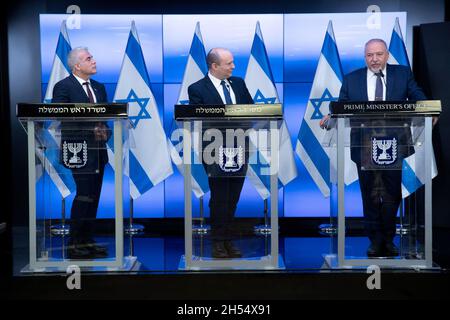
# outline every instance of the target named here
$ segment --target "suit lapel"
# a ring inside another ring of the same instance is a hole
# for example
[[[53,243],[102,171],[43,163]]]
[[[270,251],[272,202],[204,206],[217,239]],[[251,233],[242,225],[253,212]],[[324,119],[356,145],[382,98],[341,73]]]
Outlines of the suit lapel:
[[[236,100],[236,104],[240,104],[241,103],[240,99],[241,95],[238,94],[239,90],[239,87],[237,86],[237,82],[232,80],[230,77],[228,80],[231,86],[235,96]]]
[[[100,92],[99,87],[97,82],[94,82],[91,78],[91,86],[93,91],[96,98],[97,103],[104,102],[103,99],[104,101],[103,97],[100,96]]]
[[[362,89],[361,96],[363,101],[368,101],[367,82],[367,67],[363,70],[365,71],[361,73],[360,83],[362,84]]]
[[[394,77],[395,79],[394,72],[395,72],[393,68],[390,67],[390,65],[387,65],[387,70],[386,89],[386,100],[392,100],[391,96],[392,96],[393,89],[394,83]]]
[[[218,92],[208,75],[205,77],[206,87],[207,89],[214,98],[216,104],[223,104],[222,98],[220,96]]]
[[[77,91],[77,95],[78,95],[84,99],[86,103],[89,102],[89,98],[79,81],[77,80],[73,74],[70,75],[70,80],[73,82],[74,86],[75,87]]]

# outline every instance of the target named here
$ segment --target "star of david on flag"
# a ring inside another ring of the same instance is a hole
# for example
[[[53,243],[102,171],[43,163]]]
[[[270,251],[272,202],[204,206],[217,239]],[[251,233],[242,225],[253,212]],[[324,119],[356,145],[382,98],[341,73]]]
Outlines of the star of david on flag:
[[[324,196],[329,198],[330,194],[330,152],[329,148],[324,148],[322,144],[327,131],[320,128],[319,123],[322,118],[324,113],[328,113],[329,103],[336,100],[339,94],[343,78],[343,74],[338,51],[334,35],[333,26],[331,21],[329,21],[312,86],[304,116],[297,139],[296,152],[310,175]],[[349,184],[357,180],[357,172],[355,164],[350,159],[350,150],[346,149],[346,161],[345,176],[345,183]],[[349,129],[346,134],[350,134]]]
[[[114,97],[114,102],[125,102],[129,103],[129,108],[130,118],[134,125],[130,130],[130,137],[135,141],[130,147],[129,158],[130,194],[134,200],[149,190],[155,185],[163,181],[173,173],[169,153],[166,142],[167,138],[163,129],[159,116],[156,103],[152,92],[150,81],[136,27],[133,20]],[[110,157],[110,163],[113,164],[112,149],[108,150]]]
[[[188,87],[193,83],[205,77],[208,71],[206,60],[206,54],[201,34],[199,21],[197,22],[186,65],[180,91],[178,99],[178,104],[189,104],[188,91]],[[199,151],[197,150],[191,149],[191,156],[192,162],[191,167],[192,189],[195,196],[199,198],[209,191],[208,177],[202,164],[199,160]],[[169,148],[172,161],[176,166],[181,174],[184,175],[183,154],[183,144],[181,139],[181,135],[174,132],[177,128],[176,123],[173,123],[171,130],[170,137],[167,142]],[[192,144],[193,148],[195,148],[195,144]]]
[[[273,104],[276,102],[277,98],[278,97],[267,97],[267,99],[259,89],[257,89],[256,93],[253,98],[253,99],[255,103],[268,104]]]
[[[268,104],[279,103],[279,99],[271,69],[259,22],[257,22],[253,43],[245,77],[245,81],[249,91],[255,103],[264,104]],[[262,198],[267,199],[270,195],[270,177],[268,168],[270,167],[270,158],[266,150],[259,149],[250,156],[247,174],[250,180]],[[288,129],[284,120],[280,129],[279,159],[278,178],[278,188],[285,186],[297,176],[297,170],[294,159],[293,150]],[[253,144],[257,146],[260,142],[249,137]]]
[[[424,185],[425,177],[425,170],[428,169],[424,167],[425,155],[425,149],[423,145],[414,147],[415,153],[402,160],[402,197],[404,198],[415,192],[420,187]],[[395,65],[402,65],[410,67],[409,61],[399,22],[399,18],[397,16],[389,44],[389,56],[388,63]],[[432,158],[432,170],[431,174],[432,178],[436,177],[438,173],[434,153],[433,151]],[[424,130],[422,130],[418,140],[423,142],[424,138]],[[419,129],[413,126],[411,129],[414,137],[414,131]]]
[[[61,143],[61,135],[58,133],[59,121],[52,121],[50,125],[36,131],[36,135],[38,136],[40,141],[36,140],[36,146],[40,146],[43,142],[47,148],[36,148],[36,154],[40,161],[43,165],[46,173],[50,176],[52,182],[54,183],[62,197],[65,198],[77,189],[70,170],[66,168],[61,164],[59,151]],[[71,72],[67,60],[68,53],[72,50],[67,32],[66,19],[61,24],[60,32],[58,38],[52,67],[44,99],[44,103],[50,103],[52,100],[54,85],[61,80],[69,76]]]
[[[337,101],[338,99],[337,97],[333,97],[327,87],[324,91],[320,98],[311,98],[310,101],[314,109],[314,110],[311,116],[311,120],[321,120],[324,116],[320,109],[323,103],[326,102]],[[329,105],[328,103],[327,106]]]
[[[148,119],[152,119],[149,113],[146,108],[147,108],[148,103],[150,100],[150,98],[139,98],[132,88],[131,89],[126,99],[117,99],[116,102],[119,103],[129,103],[129,107],[131,111],[131,109],[136,109],[134,104],[138,104],[137,105],[139,109],[138,114],[137,116],[129,115],[129,118],[132,123],[135,129],[138,125],[140,120]]]

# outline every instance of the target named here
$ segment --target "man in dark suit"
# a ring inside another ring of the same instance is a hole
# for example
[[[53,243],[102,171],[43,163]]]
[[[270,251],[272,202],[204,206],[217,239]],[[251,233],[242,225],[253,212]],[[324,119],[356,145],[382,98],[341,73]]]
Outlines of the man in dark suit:
[[[351,158],[357,164],[364,214],[366,231],[371,242],[367,252],[368,257],[387,256],[396,256],[399,252],[393,241],[396,229],[396,217],[401,199],[401,164],[403,159],[414,152],[411,147],[411,133],[409,128],[400,128],[404,121],[398,120],[387,121],[374,119],[361,122],[351,121]],[[389,53],[385,42],[380,39],[370,39],[365,46],[365,59],[367,67],[359,69],[345,76],[340,92],[339,101],[383,101],[426,100],[426,96],[416,83],[409,67],[387,64]],[[398,145],[397,158],[394,165],[390,168],[372,167],[367,165],[372,159],[371,136],[395,137]],[[367,129],[357,128],[362,122]]]
[[[231,240],[233,231],[231,230],[231,226],[245,178],[246,164],[241,168],[239,173],[234,176],[215,176],[209,172],[217,172],[218,168],[218,164],[203,164],[208,172],[211,195],[209,204],[211,221],[211,237],[213,241],[213,257],[218,258],[236,258],[241,257],[241,253],[233,244]],[[232,53],[228,50],[223,48],[214,48],[207,54],[208,73],[204,78],[188,87],[189,103],[195,105],[245,104],[254,104],[253,100],[247,88],[243,79],[231,76],[235,67]],[[223,135],[223,141],[225,142],[225,135]]]
[[[68,144],[82,146],[79,155],[84,154],[83,159],[79,158],[79,162],[62,159],[65,166],[71,169],[76,186],[76,193],[71,210],[71,239],[69,245],[68,257],[73,259],[102,258],[107,256],[106,248],[95,244],[92,237],[93,231],[93,222],[96,217],[102,184],[105,165],[108,161],[106,142],[112,133],[104,122],[72,122],[64,121],[61,126],[61,143],[62,155],[67,154],[67,148]],[[71,75],[55,84],[53,91],[52,103],[107,103],[107,97],[104,85],[90,78],[96,73],[96,62],[86,47],[78,47],[68,53],[68,64],[72,71]]]

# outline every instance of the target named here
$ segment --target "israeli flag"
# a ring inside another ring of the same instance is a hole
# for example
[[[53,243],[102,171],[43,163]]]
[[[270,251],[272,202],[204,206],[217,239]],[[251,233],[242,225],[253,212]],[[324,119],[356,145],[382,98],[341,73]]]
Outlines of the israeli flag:
[[[59,151],[61,142],[61,138],[57,131],[58,124],[54,121],[51,126],[46,126],[38,130],[36,133],[38,140],[36,140],[36,145],[44,144],[46,146],[45,150],[41,148],[36,148],[36,155],[44,166],[45,170],[57,188],[63,198],[65,198],[75,191],[76,187],[70,170],[66,168],[61,164]],[[51,103],[54,85],[61,80],[69,76],[71,72],[68,66],[67,60],[68,54],[71,50],[71,47],[66,26],[66,20],[64,20],[61,25],[59,36],[54,59],[50,76],[44,99],[44,103]]]
[[[189,104],[188,87],[192,84],[205,77],[208,71],[206,60],[206,54],[200,29],[200,24],[197,22],[186,66],[177,103],[180,104]],[[193,191],[196,197],[199,198],[209,191],[208,178],[202,163],[199,159],[199,152],[197,144],[192,144],[193,148],[191,151],[192,167],[191,165],[192,185]],[[175,122],[172,127],[170,138],[168,141],[168,145],[172,161],[177,167],[181,174],[184,175],[184,169],[182,157],[183,149],[182,135],[180,130],[177,130]]]
[[[248,89],[255,103],[260,104],[270,104],[279,103],[279,97],[275,85],[267,53],[263,39],[259,21],[258,20],[245,77],[245,81]],[[261,136],[255,137],[251,135],[250,139],[254,145],[258,145],[258,150],[252,154],[250,156],[247,174],[250,180],[253,184],[262,198],[267,199],[270,195],[270,173],[268,149],[267,146],[261,146],[267,141]],[[280,146],[279,155],[278,188],[285,186],[297,176],[297,170],[294,158],[293,150],[288,129],[286,123],[283,121],[280,131]]]
[[[314,181],[324,196],[329,198],[330,194],[330,152],[333,152],[328,148],[323,148],[322,143],[327,133],[327,131],[320,128],[319,123],[323,116],[329,114],[329,102],[338,100],[343,78],[343,74],[333,29],[332,23],[330,20],[327,30],[319,59],[309,98],[302,123],[300,129],[296,146],[296,152]],[[350,159],[350,150],[346,150],[346,156],[345,183],[349,184],[357,180],[357,173],[356,166]],[[350,131],[346,132],[349,137]]]
[[[424,160],[425,156],[424,151],[425,151],[423,146],[419,147],[415,147],[415,153],[412,155],[404,159],[402,165],[402,197],[404,198],[415,192],[420,187],[424,184],[425,178],[425,172]],[[410,65],[398,18],[396,18],[395,25],[392,34],[389,46],[389,51],[390,55],[388,61],[388,63],[396,65],[402,65],[410,67]],[[432,178],[437,177],[437,168],[433,151],[432,164]],[[420,141],[423,141],[424,130],[422,130],[417,137]],[[414,137],[418,129],[412,126],[412,133]]]
[[[389,64],[397,65],[401,65],[410,67],[409,61],[405,44],[403,38],[399,22],[399,18],[397,16],[395,23],[394,28],[392,32],[391,39],[389,45],[389,50],[388,48],[390,54],[388,60]]]
[[[134,144],[131,145],[129,156],[130,192],[133,199],[137,198],[165,179],[173,173],[166,141],[166,136],[162,127],[157,108],[156,102],[151,90],[150,81],[134,21],[133,20],[114,98],[114,102],[121,103],[128,103],[129,109],[129,118],[132,124],[131,133],[134,139]]]

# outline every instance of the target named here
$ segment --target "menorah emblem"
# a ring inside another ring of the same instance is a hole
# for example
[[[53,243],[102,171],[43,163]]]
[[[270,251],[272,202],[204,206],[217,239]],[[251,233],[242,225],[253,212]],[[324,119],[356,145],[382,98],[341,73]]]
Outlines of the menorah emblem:
[[[63,162],[65,167],[72,169],[82,168],[86,165],[88,156],[88,150],[86,141],[78,142],[72,142],[64,141],[62,145]],[[77,156],[81,151],[83,156]],[[69,151],[72,154],[69,158]]]
[[[81,163],[81,159],[77,154],[82,150],[83,144],[81,143],[68,143],[67,146],[68,146],[68,150],[73,153],[73,156],[69,159],[69,163],[72,164],[77,164]]]
[[[378,165],[388,165],[392,164],[396,161],[397,157],[397,139],[390,137],[383,137],[379,138],[375,137],[372,137],[372,158],[374,162]]]
[[[381,141],[377,141],[377,145],[382,151],[382,153],[378,156],[378,160],[389,160],[392,158],[387,152],[387,151],[390,147],[391,149],[392,141],[386,140],[379,140]]]
[[[237,148],[231,147],[225,147],[219,146],[219,165],[222,170],[226,172],[235,172],[241,169],[244,162],[244,154],[242,146]],[[224,155],[226,160],[224,164]],[[237,161],[234,160],[237,156]]]

